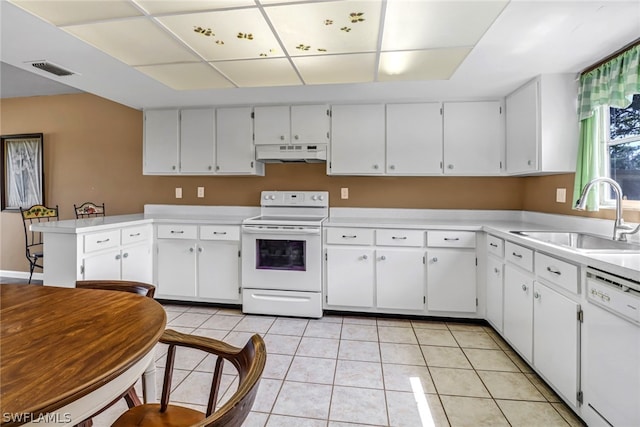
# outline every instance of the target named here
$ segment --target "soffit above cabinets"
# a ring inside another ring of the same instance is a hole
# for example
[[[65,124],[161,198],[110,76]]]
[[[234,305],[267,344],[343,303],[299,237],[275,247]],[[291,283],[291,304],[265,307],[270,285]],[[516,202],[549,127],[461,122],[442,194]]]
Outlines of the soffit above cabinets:
[[[276,0],[208,0],[199,1],[147,0],[71,1],[8,0],[20,7],[173,89],[186,90],[244,87],[285,86],[393,81],[449,80],[508,4],[509,0],[441,1],[395,0],[308,0],[298,1]]]

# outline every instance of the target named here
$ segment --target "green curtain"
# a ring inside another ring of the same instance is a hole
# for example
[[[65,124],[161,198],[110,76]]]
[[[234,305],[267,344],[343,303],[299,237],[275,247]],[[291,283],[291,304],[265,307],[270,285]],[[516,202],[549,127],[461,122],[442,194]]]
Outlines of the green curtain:
[[[603,176],[603,169],[602,158],[604,153],[601,144],[601,114],[607,114],[609,106],[620,108],[627,108],[631,103],[634,94],[640,93],[640,44],[629,49],[602,65],[580,77],[580,81],[578,97],[578,113],[580,121],[580,136],[573,197],[574,206],[579,197],[582,189],[593,178]],[[590,193],[587,205],[587,210],[598,210],[599,204],[598,192],[593,189]],[[603,111],[598,115],[598,109]]]

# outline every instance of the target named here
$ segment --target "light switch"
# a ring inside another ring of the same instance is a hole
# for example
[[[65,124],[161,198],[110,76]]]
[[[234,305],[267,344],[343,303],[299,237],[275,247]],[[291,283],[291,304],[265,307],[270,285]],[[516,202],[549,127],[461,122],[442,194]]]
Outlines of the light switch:
[[[349,197],[349,189],[347,188],[341,188],[341,199],[348,199]]]
[[[556,202],[561,203],[565,203],[566,201],[566,188],[557,188],[556,191]]]
[[[180,187],[176,187],[175,190],[175,197],[178,199],[182,198],[182,188]]]
[[[205,194],[205,188],[203,187],[197,187],[197,197],[200,198],[204,198]]]

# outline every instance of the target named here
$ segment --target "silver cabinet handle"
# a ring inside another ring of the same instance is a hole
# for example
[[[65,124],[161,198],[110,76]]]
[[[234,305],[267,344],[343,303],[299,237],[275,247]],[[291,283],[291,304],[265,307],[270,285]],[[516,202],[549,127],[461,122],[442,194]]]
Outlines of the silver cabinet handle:
[[[110,241],[110,238],[106,238],[108,239],[101,240],[97,240],[96,243],[99,244],[105,243]]]
[[[182,230],[171,230],[170,233],[173,234],[184,234],[184,231]]]
[[[172,170],[175,170],[176,168],[176,167],[174,164],[172,167]]]
[[[489,245],[495,248],[499,247],[498,246],[498,245],[494,243],[490,243]]]
[[[379,167],[379,165],[378,164],[374,164],[373,166],[374,167],[372,168],[377,170]]]
[[[533,162],[532,160],[528,160],[527,163],[528,166],[530,166],[534,163]]]
[[[515,252],[514,252],[511,254],[515,257],[519,258],[523,258],[523,255],[519,254]]]
[[[395,165],[390,165],[390,167],[388,167],[392,170],[395,170]]]
[[[281,140],[285,140],[285,136],[283,135],[281,135],[280,138]]]
[[[494,272],[498,274],[500,273],[500,269],[494,267]]]
[[[220,232],[214,231],[213,234],[216,235],[225,235],[228,233],[226,232]]]
[[[210,164],[208,167],[208,170],[212,170],[213,168]]]
[[[534,294],[534,298],[536,299],[540,299],[541,295],[539,292],[535,291]]]
[[[193,253],[194,252],[194,248],[192,247],[190,247],[189,250],[190,253]]]
[[[129,237],[136,237],[141,235],[141,233],[137,233],[133,234],[129,234]]]
[[[198,247],[198,252],[201,253],[203,252],[203,248],[202,247]]]
[[[124,258],[128,258],[128,253],[125,253],[121,256]]]
[[[438,258],[437,257],[433,257],[432,260],[433,263],[438,262]]]
[[[118,260],[122,259],[121,258],[121,255],[119,254],[117,255],[115,255],[115,259]]]
[[[447,167],[449,168],[447,169],[454,169],[454,166],[451,164],[450,163]]]
[[[383,255],[382,257],[381,255],[379,259],[383,261],[386,260],[386,256]]]
[[[363,255],[361,258],[361,259],[366,260],[368,259],[368,256],[367,255]]]
[[[528,288],[524,283],[522,286],[522,290],[526,292],[528,289]]]
[[[299,135],[294,135],[294,139],[297,140],[299,140]]]
[[[350,239],[357,238],[357,235],[342,235],[342,238]]]
[[[449,238],[445,237],[444,240],[445,241],[458,241],[461,239],[457,238]]]
[[[548,272],[556,275],[559,276],[561,275],[561,271],[554,269],[551,267],[549,265],[546,269]]]
[[[392,236],[392,239],[395,240],[405,240],[408,238],[405,236]]]

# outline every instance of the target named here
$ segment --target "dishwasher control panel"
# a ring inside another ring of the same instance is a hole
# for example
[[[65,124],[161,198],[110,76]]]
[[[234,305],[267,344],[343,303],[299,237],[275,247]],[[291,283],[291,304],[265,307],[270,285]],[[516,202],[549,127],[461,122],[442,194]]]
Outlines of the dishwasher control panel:
[[[635,323],[640,324],[640,291],[636,290],[637,283],[599,271],[589,270],[587,273],[587,297],[589,301],[606,309]]]

